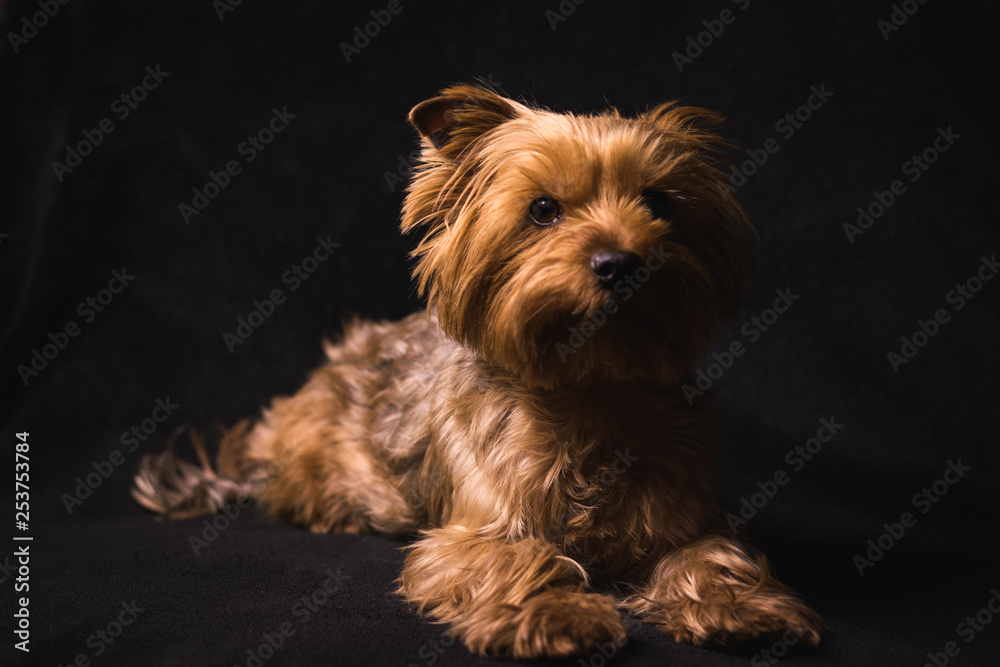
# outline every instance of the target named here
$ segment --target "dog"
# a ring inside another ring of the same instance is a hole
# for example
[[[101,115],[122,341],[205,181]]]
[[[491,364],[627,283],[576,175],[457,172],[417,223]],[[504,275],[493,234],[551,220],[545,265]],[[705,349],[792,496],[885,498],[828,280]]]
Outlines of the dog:
[[[296,395],[276,398],[256,422],[243,421],[223,434],[214,468],[199,436],[194,440],[201,467],[180,460],[172,451],[143,459],[132,493],[145,507],[175,518],[216,511],[241,493],[261,499],[275,516],[316,531],[370,532],[411,539],[397,589],[418,611],[443,624],[473,652],[527,658],[578,656],[610,641],[619,647],[628,635],[621,611],[637,615],[678,639],[702,646],[792,635],[803,645],[818,645],[824,624],[820,616],[771,575],[765,556],[729,532],[715,498],[705,403],[687,400],[680,389],[721,321],[737,316],[742,291],[745,246],[752,229],[723,176],[727,143],[714,132],[723,119],[708,110],[668,103],[631,118],[612,110],[593,115],[562,114],[520,102],[483,87],[456,84],[411,109],[410,122],[422,138],[422,154],[403,203],[401,230],[420,232],[413,274],[428,309],[397,322],[352,321],[338,343],[325,343],[326,359]]]

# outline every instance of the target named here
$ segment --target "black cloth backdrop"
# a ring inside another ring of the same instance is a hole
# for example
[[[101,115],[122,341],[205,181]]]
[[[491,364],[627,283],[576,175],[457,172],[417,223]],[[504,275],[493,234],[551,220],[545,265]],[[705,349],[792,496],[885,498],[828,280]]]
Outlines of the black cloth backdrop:
[[[997,559],[997,350],[1000,236],[996,227],[996,8],[984,4],[932,2],[840,2],[582,3],[251,2],[9,2],[0,53],[2,168],[0,207],[3,409],[2,664],[121,665],[454,665],[500,662],[470,655],[392,594],[403,544],[380,536],[317,535],[270,520],[252,506],[210,531],[202,519],[159,524],[127,496],[140,455],[162,450],[170,433],[186,424],[201,428],[255,414],[273,395],[293,392],[321,358],[320,342],[350,317],[397,318],[422,307],[408,274],[414,239],[396,231],[403,184],[416,144],[405,113],[445,85],[480,78],[553,109],[586,112],[612,105],[628,114],[674,98],[723,113],[739,166],[732,182],[756,227],[743,310],[697,367],[714,394],[720,495],[769,554],[777,569],[830,622],[824,645],[815,652],[768,644],[728,652],[682,645],[644,625],[614,657],[597,654],[563,664],[837,664],[848,665],[997,664],[1000,628]],[[29,432],[30,520],[27,531],[15,528],[14,478],[18,432]],[[21,597],[29,597],[30,655],[14,649]],[[15,551],[28,545],[29,563],[20,573]],[[235,342],[240,317],[254,325]]]

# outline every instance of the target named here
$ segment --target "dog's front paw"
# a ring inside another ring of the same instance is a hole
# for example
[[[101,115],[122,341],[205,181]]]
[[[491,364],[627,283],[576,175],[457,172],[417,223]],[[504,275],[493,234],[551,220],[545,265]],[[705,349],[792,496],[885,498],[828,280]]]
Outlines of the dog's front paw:
[[[462,624],[460,632],[467,646],[474,652],[505,655],[520,659],[547,658],[560,658],[586,654],[611,644],[616,651],[626,642],[627,632],[613,598],[604,595],[562,590],[550,590],[528,598],[520,606],[500,605],[477,612],[475,624]]]
[[[820,634],[825,625],[821,617],[801,601],[791,596],[781,595],[752,594],[729,600],[714,599],[710,601],[701,602],[689,601],[672,609],[665,609],[654,622],[663,630],[672,635],[679,641],[686,641],[698,645],[714,644],[729,645],[761,638],[780,639],[791,645],[817,646],[820,641]]]

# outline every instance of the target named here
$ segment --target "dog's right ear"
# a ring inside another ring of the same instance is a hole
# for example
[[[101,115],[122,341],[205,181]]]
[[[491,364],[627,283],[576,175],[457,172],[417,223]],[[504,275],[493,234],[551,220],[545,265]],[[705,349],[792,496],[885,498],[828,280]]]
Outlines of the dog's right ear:
[[[475,140],[504,122],[515,118],[527,109],[522,105],[489,90],[470,85],[462,84],[443,89],[439,96],[424,101],[414,107],[409,114],[409,121],[426,140],[443,156],[452,159],[457,159]]]

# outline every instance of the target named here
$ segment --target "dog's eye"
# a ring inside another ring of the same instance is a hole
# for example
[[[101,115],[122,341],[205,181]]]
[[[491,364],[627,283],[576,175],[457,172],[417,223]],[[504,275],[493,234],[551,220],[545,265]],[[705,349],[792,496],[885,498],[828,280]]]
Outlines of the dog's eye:
[[[672,202],[669,196],[661,192],[653,191],[647,191],[643,193],[643,203],[656,218],[667,221],[673,218],[674,214]]]
[[[547,226],[556,222],[560,217],[562,213],[562,209],[557,201],[548,195],[542,195],[533,200],[528,207],[528,216],[533,223],[542,226]]]

